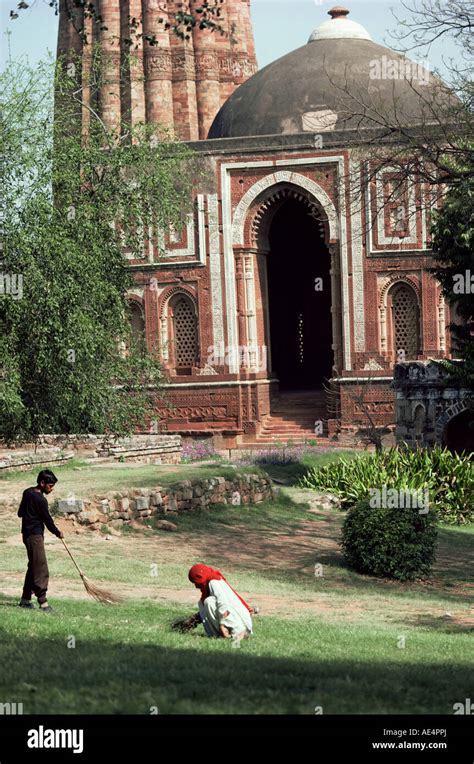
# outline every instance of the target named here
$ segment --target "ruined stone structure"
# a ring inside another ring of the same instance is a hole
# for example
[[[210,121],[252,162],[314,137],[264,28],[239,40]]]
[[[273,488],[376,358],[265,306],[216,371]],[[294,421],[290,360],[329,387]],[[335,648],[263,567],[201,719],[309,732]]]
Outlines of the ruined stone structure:
[[[68,519],[87,526],[91,530],[100,530],[104,523],[118,529],[134,521],[143,521],[149,518],[163,515],[172,518],[184,512],[199,511],[218,505],[228,505],[235,506],[255,504],[275,499],[271,479],[267,476],[249,473],[237,474],[229,479],[220,476],[201,479],[186,480],[166,486],[158,486],[121,492],[109,492],[106,497],[83,499],[67,499],[58,501],[58,510]],[[176,529],[175,525],[165,520],[159,520],[156,527],[166,530]]]
[[[472,390],[466,389],[453,382],[453,378],[437,364],[430,362],[413,362],[396,364],[393,385],[396,392],[396,437],[398,443],[405,443],[412,447],[442,445],[459,452],[463,451],[474,452],[474,394]]]
[[[134,329],[145,334],[150,347],[158,342],[167,374],[167,402],[156,400],[161,431],[212,434],[228,447],[237,443],[295,439],[347,430],[365,419],[356,393],[369,379],[366,401],[379,424],[395,422],[392,382],[394,362],[445,357],[451,348],[446,327],[451,320],[438,283],[431,276],[429,225],[430,188],[423,182],[398,184],[397,168],[385,168],[367,182],[368,162],[353,150],[361,140],[356,120],[342,114],[337,86],[397,104],[408,120],[422,120],[422,108],[414,85],[406,79],[371,79],[372,62],[401,57],[373,41],[363,27],[349,19],[347,10],[336,7],[303,46],[254,74],[255,60],[248,0],[226,0],[224,11],[236,24],[238,44],[202,30],[185,45],[166,32],[159,47],[139,51],[138,68],[145,78],[119,78],[119,55],[104,32],[102,44],[112,63],[115,86],[100,94],[101,113],[109,125],[117,125],[129,108],[134,119],[167,122],[208,163],[210,179],[195,190],[194,211],[183,231],[156,232],[156,246],[145,245],[141,258],[128,261],[136,283],[130,294]],[[157,5],[151,0],[102,0],[110,28],[119,39],[128,7],[142,7],[144,28],[156,28]],[[332,377],[339,392],[337,411],[328,411],[323,386]],[[62,52],[79,47],[62,19],[59,46]]]

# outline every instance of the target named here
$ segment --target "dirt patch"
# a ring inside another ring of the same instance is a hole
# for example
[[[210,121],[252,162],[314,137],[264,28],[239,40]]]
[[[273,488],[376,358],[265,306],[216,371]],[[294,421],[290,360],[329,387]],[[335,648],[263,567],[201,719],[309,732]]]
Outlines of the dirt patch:
[[[462,583],[462,576],[457,580],[457,560],[449,557],[446,546],[430,581],[403,584],[349,574],[341,566],[342,559],[339,544],[342,515],[333,511],[321,511],[317,518],[307,512],[305,506],[296,506],[294,518],[287,520],[271,517],[255,528],[239,523],[231,526],[211,524],[207,530],[204,517],[202,529],[185,531],[179,528],[180,519],[176,518],[178,533],[155,532],[115,533],[106,536],[58,518],[57,524],[65,532],[66,540],[86,573],[96,584],[101,585],[100,577],[94,576],[93,556],[107,551],[124,560],[156,561],[165,566],[179,566],[184,571],[194,562],[210,560],[231,578],[234,570],[260,573],[259,587],[269,590],[262,594],[241,590],[244,599],[261,608],[261,616],[274,615],[291,618],[298,614],[356,623],[376,617],[384,623],[421,625],[453,632],[472,630],[474,619],[467,610],[468,599],[474,595],[474,585]],[[119,585],[126,598],[178,604],[186,612],[193,612],[197,605],[196,591],[183,579],[183,586],[166,586],[159,583]],[[51,596],[87,600],[87,594],[72,570],[66,578],[55,576],[51,583]],[[23,547],[17,518],[14,512],[1,512],[0,517],[2,540],[8,547]],[[24,574],[8,572],[2,575],[2,592],[14,596],[19,594]],[[49,552],[59,541],[48,533],[45,538]],[[278,592],[278,582],[291,584],[291,594]],[[323,566],[324,577],[315,582],[315,567],[318,563]],[[447,570],[456,572],[449,581],[443,577]],[[448,612],[442,601],[448,597],[451,603]],[[114,588],[110,582],[102,582],[106,588]],[[464,559],[458,568],[466,570]]]

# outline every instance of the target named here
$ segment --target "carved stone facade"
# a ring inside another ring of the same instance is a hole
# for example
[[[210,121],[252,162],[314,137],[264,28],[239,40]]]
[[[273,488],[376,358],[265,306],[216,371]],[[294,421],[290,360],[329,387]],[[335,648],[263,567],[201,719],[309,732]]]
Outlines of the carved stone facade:
[[[444,445],[454,450],[474,452],[474,394],[472,390],[466,389],[454,383],[452,377],[438,365],[430,361],[396,364],[393,385],[396,395],[396,437],[398,443],[405,443],[411,447],[422,446]]]
[[[190,144],[195,151],[212,155],[215,171],[214,187],[197,193],[194,214],[185,231],[157,235],[156,245],[140,260],[130,261],[136,284],[129,297],[143,306],[148,345],[159,344],[167,374],[166,401],[156,403],[161,430],[188,433],[211,432],[230,444],[252,440],[260,431],[281,384],[275,362],[277,346],[282,341],[272,327],[273,288],[269,280],[273,254],[272,225],[289,204],[314,220],[314,235],[320,238],[312,258],[328,258],[330,305],[332,375],[339,387],[339,420],[343,430],[366,423],[366,408],[380,425],[395,423],[395,398],[391,386],[394,364],[400,358],[414,360],[445,357],[449,352],[449,312],[442,299],[439,286],[427,272],[432,258],[420,240],[418,249],[374,250],[371,228],[367,227],[369,195],[363,187],[358,195],[353,192],[353,177],[362,178],[360,165],[334,136],[328,137],[326,149],[315,151],[305,136],[292,136],[283,147],[277,137],[246,139],[235,145],[221,139]],[[197,347],[195,364],[182,369],[175,362],[180,352],[173,331],[172,305],[177,296],[187,297],[197,319]],[[289,279],[299,244],[296,229],[294,243],[287,252]],[[426,224],[425,219],[414,227],[421,231]],[[403,338],[407,338],[406,347],[396,346]],[[417,326],[416,343],[412,327]]]
[[[144,4],[144,32],[160,35],[160,46],[137,52],[137,66],[144,76],[130,79],[129,101],[135,120],[169,123],[206,161],[211,173],[195,192],[194,211],[183,231],[156,231],[144,245],[142,257],[128,261],[135,283],[129,296],[134,305],[135,327],[143,326],[149,348],[159,346],[167,378],[164,397],[156,400],[156,414],[163,432],[211,433],[229,445],[252,440],[258,436],[281,390],[320,390],[332,379],[338,392],[336,413],[327,410],[326,433],[367,424],[366,410],[380,425],[395,423],[394,391],[391,387],[395,362],[448,357],[450,313],[438,284],[427,270],[432,264],[429,246],[430,189],[421,179],[411,184],[398,177],[396,168],[386,167],[379,172],[363,154],[359,130],[329,128],[318,134],[281,130],[281,134],[203,139],[220,106],[256,69],[248,0],[224,0],[226,18],[240,31],[237,41],[195,29],[187,44],[165,31],[157,21],[163,6],[152,0]],[[117,64],[105,32],[101,40],[104,53],[110,58],[110,87],[100,95],[104,120],[110,125],[122,118],[126,83],[117,81]],[[101,0],[112,33],[126,13],[126,0]],[[60,29],[59,51],[84,51],[63,16]],[[349,43],[339,40],[341,56]],[[138,0],[127,0],[127,8],[139,4]],[[337,30],[345,22],[335,19]]]
[[[87,107],[94,106],[108,127],[118,129],[127,121],[155,123],[172,130],[183,140],[205,139],[217,111],[236,88],[258,70],[250,14],[250,0],[224,0],[219,23],[227,33],[223,35],[196,27],[186,42],[165,27],[168,22],[173,24],[177,12],[187,8],[180,0],[97,0],[97,10],[103,20],[101,24],[88,18],[84,22],[82,9],[74,9],[75,25],[68,19],[65,9],[65,0],[61,0],[58,46],[58,56],[64,56],[65,63],[80,66],[83,83],[89,82],[92,45],[100,43],[102,83],[96,94],[87,86],[84,91],[85,101],[83,120],[88,121]],[[132,41],[127,61],[123,42],[126,38]],[[87,39],[86,44],[77,32],[84,23]],[[201,3],[190,0],[190,9],[201,7]],[[156,39],[157,45],[144,42],[144,37]],[[132,18],[139,21],[136,29],[131,22]]]

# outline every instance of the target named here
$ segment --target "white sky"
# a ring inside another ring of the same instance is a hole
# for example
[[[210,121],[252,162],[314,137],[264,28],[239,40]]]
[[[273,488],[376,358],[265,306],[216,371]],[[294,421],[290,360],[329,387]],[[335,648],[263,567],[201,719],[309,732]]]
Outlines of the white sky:
[[[252,13],[259,66],[263,66],[306,43],[313,29],[328,18],[327,11],[336,4],[338,0],[251,0]],[[10,10],[15,10],[19,0],[0,0],[0,68],[4,68],[6,58],[10,49],[12,57],[26,56],[32,64],[44,57],[48,50],[55,53],[58,21],[46,0],[26,0],[31,3],[29,9],[19,11],[19,18],[11,22],[9,18]],[[406,15],[399,0],[348,0],[343,4],[351,10],[350,18],[362,24],[370,33],[374,41],[390,47],[389,31],[396,27],[396,21],[392,14],[392,9],[401,17]],[[438,67],[445,72],[443,60],[456,56],[456,47],[443,41],[425,57],[431,70]],[[422,55],[416,54],[412,56],[418,61]]]

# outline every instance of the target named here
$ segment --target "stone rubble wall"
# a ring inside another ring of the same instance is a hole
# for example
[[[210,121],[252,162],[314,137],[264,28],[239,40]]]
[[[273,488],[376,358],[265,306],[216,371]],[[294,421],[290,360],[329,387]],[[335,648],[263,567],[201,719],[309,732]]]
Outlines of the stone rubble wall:
[[[181,462],[182,441],[180,435],[150,434],[139,434],[128,437],[112,438],[110,436],[82,434],[60,435],[41,435],[37,444],[23,444],[0,450],[0,470],[29,470],[35,465],[45,466],[66,462],[75,456],[90,458],[109,458],[119,461],[140,461],[157,464],[176,464]]]
[[[21,471],[27,471],[37,466],[39,470],[47,466],[53,466],[59,464],[64,464],[75,456],[73,452],[65,452],[60,449],[42,449],[36,452],[34,450],[18,451],[11,449],[0,451],[0,472]]]
[[[102,525],[109,525],[113,528],[119,528],[134,521],[141,521],[156,515],[171,517],[187,512],[210,508],[214,505],[227,505],[236,506],[260,503],[275,498],[271,479],[266,475],[248,473],[236,474],[234,478],[215,477],[180,481],[169,486],[158,486],[151,488],[134,489],[126,492],[112,492],[88,499],[70,498],[58,501],[58,512],[73,522],[87,526],[92,530],[100,530]]]

